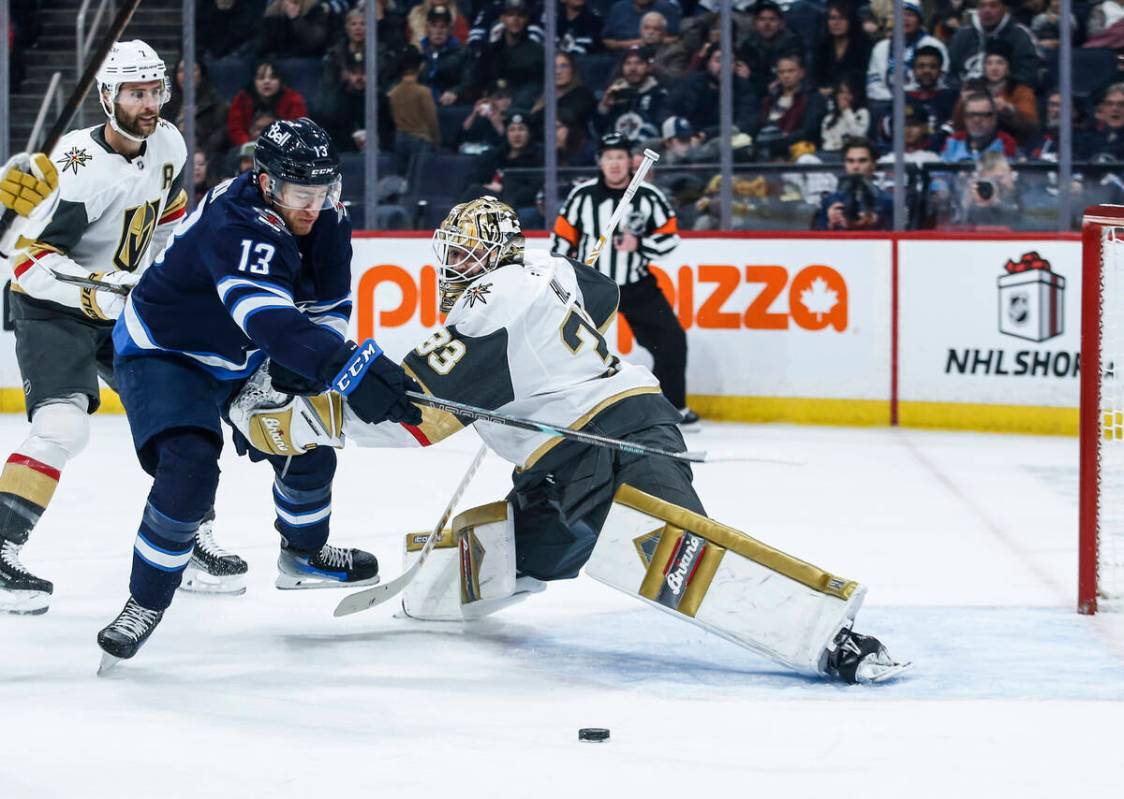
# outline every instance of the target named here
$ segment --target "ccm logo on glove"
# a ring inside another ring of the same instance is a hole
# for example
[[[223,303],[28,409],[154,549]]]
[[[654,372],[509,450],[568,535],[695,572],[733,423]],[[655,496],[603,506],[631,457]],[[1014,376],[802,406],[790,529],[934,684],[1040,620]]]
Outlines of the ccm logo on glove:
[[[368,339],[359,346],[332,380],[332,387],[341,394],[348,395],[357,385],[370,366],[383,352],[374,340]]]

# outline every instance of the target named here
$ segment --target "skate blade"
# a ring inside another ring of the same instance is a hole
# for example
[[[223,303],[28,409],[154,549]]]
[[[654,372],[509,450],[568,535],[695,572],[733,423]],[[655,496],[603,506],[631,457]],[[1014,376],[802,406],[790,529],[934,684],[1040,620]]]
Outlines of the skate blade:
[[[189,566],[185,571],[179,590],[190,593],[236,596],[246,593],[245,575],[213,575],[208,572]]]
[[[898,676],[905,671],[912,667],[912,661],[905,662],[896,662],[887,666],[877,666],[873,668],[869,674],[860,677],[860,682],[867,684],[875,684],[888,681]]]
[[[51,594],[41,591],[22,591],[0,590],[0,612],[16,615],[40,615],[48,612]]]
[[[105,675],[114,669],[122,659],[105,652],[104,651],[97,671],[97,676],[100,677]]]
[[[309,575],[293,575],[280,572],[275,582],[275,587],[280,590],[344,589],[375,585],[379,583],[380,579],[378,575],[365,580],[350,582],[343,582],[336,580]]]

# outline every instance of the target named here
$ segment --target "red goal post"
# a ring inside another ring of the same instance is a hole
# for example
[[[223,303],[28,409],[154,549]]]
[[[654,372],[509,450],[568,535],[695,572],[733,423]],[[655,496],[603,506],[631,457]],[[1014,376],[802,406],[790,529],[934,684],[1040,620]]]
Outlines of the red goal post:
[[[1079,544],[1078,611],[1089,615],[1108,608],[1124,596],[1124,206],[1104,205],[1087,208],[1082,225],[1082,272],[1079,494]]]

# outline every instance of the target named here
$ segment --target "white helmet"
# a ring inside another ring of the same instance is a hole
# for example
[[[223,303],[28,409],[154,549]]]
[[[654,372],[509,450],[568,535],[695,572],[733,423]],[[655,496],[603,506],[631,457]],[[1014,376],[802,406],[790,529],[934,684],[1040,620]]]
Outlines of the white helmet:
[[[135,142],[142,142],[144,137],[138,137],[123,130],[116,119],[114,105],[120,86],[126,83],[138,83],[158,80],[163,82],[161,106],[170,99],[170,83],[164,62],[151,47],[140,39],[115,43],[96,74],[100,102],[114,130],[123,136]]]

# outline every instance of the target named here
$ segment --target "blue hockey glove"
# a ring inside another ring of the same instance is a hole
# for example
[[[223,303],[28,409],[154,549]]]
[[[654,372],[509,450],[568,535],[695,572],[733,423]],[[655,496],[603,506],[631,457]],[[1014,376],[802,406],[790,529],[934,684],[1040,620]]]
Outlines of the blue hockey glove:
[[[350,407],[360,419],[368,423],[387,421],[420,425],[422,412],[405,395],[406,391],[421,391],[420,386],[404,372],[400,366],[385,356],[373,340],[369,339],[358,346],[352,342],[346,342],[328,364],[328,373],[334,375],[329,382],[329,387],[345,396]]]

